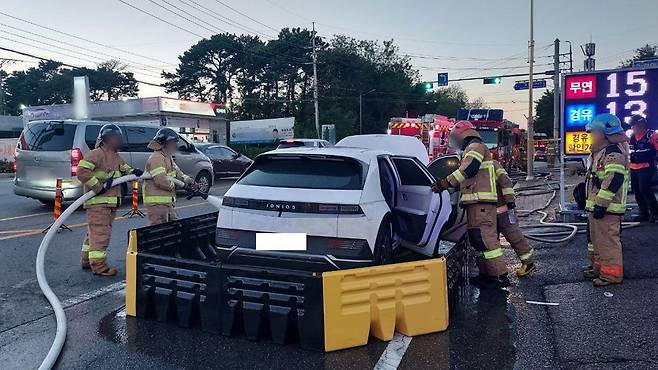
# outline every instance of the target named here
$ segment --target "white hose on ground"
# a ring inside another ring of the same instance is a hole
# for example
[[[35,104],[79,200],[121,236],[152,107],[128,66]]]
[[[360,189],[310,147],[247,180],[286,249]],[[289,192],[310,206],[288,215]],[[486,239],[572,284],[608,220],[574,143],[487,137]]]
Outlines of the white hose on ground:
[[[50,227],[43,239],[38,249],[36,261],[36,272],[37,278],[40,288],[52,307],[55,314],[57,327],[55,337],[48,353],[40,365],[39,369],[51,369],[57,361],[65,342],[67,330],[65,310],[58,298],[49,286],[45,273],[44,266],[45,256],[53,237],[69,216],[79,208],[85,202],[97,194],[93,191],[89,191],[79,198],[68,207]],[[136,180],[146,180],[151,178],[151,174],[145,173],[139,178],[135,175],[128,175],[115,179],[112,183],[112,187]],[[213,196],[208,196],[208,201],[214,206],[218,208],[221,206],[221,199]],[[174,178],[170,178],[174,183],[176,188],[181,189],[186,186],[183,182]]]

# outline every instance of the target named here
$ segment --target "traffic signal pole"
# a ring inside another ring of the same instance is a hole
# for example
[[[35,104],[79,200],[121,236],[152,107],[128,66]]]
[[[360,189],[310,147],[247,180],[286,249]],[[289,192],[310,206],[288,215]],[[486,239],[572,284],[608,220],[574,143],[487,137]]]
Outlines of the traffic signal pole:
[[[529,101],[527,123],[527,133],[528,137],[527,142],[527,173],[526,180],[534,180],[534,146],[533,107],[534,104],[533,99],[533,82],[534,52],[533,16],[534,8],[534,0],[529,0],[529,40],[528,44],[529,66]]]
[[[554,92],[553,112],[554,116],[553,123],[553,139],[557,139],[560,138],[560,68],[560,40],[556,38],[554,41],[554,68],[553,83],[554,87],[553,94]],[[555,154],[556,154],[554,162],[554,166],[556,166],[560,163],[559,152],[556,147]],[[561,141],[556,143],[561,146],[562,145]]]

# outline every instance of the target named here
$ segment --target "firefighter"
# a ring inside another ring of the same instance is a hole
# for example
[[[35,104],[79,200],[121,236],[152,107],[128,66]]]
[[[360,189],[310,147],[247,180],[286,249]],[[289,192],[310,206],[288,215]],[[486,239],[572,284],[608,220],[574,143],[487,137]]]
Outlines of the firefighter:
[[[143,201],[146,206],[150,226],[152,225],[164,223],[178,219],[174,208],[174,204],[176,200],[176,191],[174,183],[169,177],[177,178],[186,184],[186,190],[192,191],[198,189],[197,184],[188,176],[183,173],[175,163],[172,157],[176,150],[179,137],[175,131],[169,128],[161,128],[148,145],[148,148],[154,151],[148,159],[145,167],[145,171],[151,174],[152,178],[144,181],[142,191]]]
[[[658,133],[648,129],[646,119],[642,116],[636,115],[631,118],[630,123],[633,133],[630,139],[630,147],[631,151],[630,158],[631,187],[635,196],[639,211],[639,215],[632,220],[634,221],[645,221],[654,222],[658,216],[658,203],[651,187],[652,180],[656,174],[655,160],[658,147]]]
[[[84,185],[86,191],[92,190],[97,194],[83,204],[86,210],[88,227],[87,234],[83,243],[81,265],[83,269],[91,269],[95,275],[112,276],[117,272],[115,268],[107,264],[107,258],[106,251],[109,245],[113,223],[120,200],[121,191],[120,187],[111,187],[112,181],[117,178],[131,173],[141,177],[142,171],[138,169],[132,169],[117,152],[122,144],[123,136],[119,127],[114,124],[106,124],[100,129],[96,143],[95,148],[91,151],[79,162],[77,176]]]
[[[461,188],[461,204],[466,211],[468,226],[467,232],[470,243],[476,249],[479,271],[479,275],[471,279],[471,282],[483,288],[497,288],[509,286],[509,280],[507,276],[507,270],[499,243],[496,221],[496,205],[498,201],[495,179],[495,171],[491,153],[483,142],[479,134],[471,123],[467,121],[459,121],[452,128],[449,139],[450,145],[463,151],[463,156],[459,168],[447,177],[436,182],[432,187],[435,192],[440,192],[450,187]]]
[[[585,210],[589,211],[588,226],[592,250],[591,257],[591,266],[583,271],[584,276],[589,279],[593,279],[593,283],[596,287],[622,283],[623,271],[621,232],[621,220],[626,208],[626,202],[629,180],[629,150],[628,139],[624,132],[620,121],[616,116],[609,114],[599,114],[585,128],[591,135],[592,140],[591,153],[588,159],[588,170],[586,182],[587,196]]]
[[[518,223],[515,210],[516,206],[515,199],[515,193],[513,187],[513,183],[505,169],[501,166],[499,162],[494,161],[494,165],[496,176],[497,194],[498,198],[497,209],[497,226],[498,230],[507,240],[521,262],[521,267],[516,271],[517,276],[522,277],[527,276],[536,270],[536,266],[534,262],[534,250],[530,245],[522,233]]]

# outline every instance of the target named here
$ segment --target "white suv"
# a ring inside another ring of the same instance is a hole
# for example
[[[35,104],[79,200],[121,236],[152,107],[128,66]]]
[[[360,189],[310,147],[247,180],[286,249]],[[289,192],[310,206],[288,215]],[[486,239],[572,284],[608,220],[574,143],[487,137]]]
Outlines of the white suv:
[[[311,148],[305,147],[276,150],[258,156],[250,168],[228,191],[224,197],[217,224],[216,242],[221,254],[228,256],[239,251],[256,250],[256,233],[307,233],[307,252],[283,252],[287,255],[296,254],[317,256],[340,268],[389,263],[392,259],[394,247],[402,246],[428,256],[439,255],[440,240],[461,241],[465,231],[464,219],[452,196],[446,191],[440,194],[433,193],[430,188],[434,180],[431,170],[439,171],[448,163],[454,167],[455,157],[445,157],[434,162],[427,168],[427,154],[422,144],[415,137],[364,135],[348,138],[331,148]],[[258,251],[259,255],[280,252]],[[385,146],[389,150],[381,150],[376,146]]]

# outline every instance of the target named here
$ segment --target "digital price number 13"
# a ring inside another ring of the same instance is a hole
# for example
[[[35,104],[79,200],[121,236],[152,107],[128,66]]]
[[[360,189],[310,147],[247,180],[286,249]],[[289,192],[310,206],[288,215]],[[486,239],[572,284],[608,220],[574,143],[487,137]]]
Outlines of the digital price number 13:
[[[631,71],[626,73],[626,78],[623,82],[623,72],[611,73],[607,78],[609,89],[606,98],[619,98],[623,94],[631,99],[624,103],[623,110],[631,113],[627,116],[622,118],[627,124],[633,115],[639,115],[646,118],[647,101],[639,99],[647,93],[649,86],[645,77],[647,71]],[[611,101],[605,106],[612,115],[617,115],[619,109],[617,101]]]

